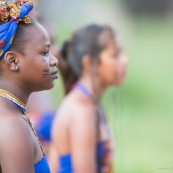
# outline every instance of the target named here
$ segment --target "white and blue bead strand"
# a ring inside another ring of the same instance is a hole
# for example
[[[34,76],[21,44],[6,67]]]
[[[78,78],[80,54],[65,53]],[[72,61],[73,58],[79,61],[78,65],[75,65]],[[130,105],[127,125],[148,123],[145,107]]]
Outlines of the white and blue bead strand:
[[[26,107],[21,105],[16,102],[14,102],[16,101],[5,96],[0,95],[2,97],[8,100],[16,105],[21,111],[26,112]]]

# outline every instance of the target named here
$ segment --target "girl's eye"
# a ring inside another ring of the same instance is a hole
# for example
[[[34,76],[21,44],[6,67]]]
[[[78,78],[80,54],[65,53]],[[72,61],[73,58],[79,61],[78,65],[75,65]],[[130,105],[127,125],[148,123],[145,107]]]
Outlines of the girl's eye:
[[[115,56],[115,58],[118,58],[119,57],[119,53],[116,53]]]
[[[121,51],[116,51],[114,54],[114,58],[118,58],[121,53]]]
[[[114,58],[117,58],[119,54],[117,53],[116,53],[112,54],[113,59]]]
[[[49,53],[50,52],[46,51],[41,53],[43,56],[47,56]]]

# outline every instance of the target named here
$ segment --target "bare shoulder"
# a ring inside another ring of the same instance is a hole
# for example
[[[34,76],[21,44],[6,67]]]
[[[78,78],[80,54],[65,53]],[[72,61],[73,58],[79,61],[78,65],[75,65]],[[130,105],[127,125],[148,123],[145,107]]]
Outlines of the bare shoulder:
[[[63,132],[64,131],[68,129],[70,129],[70,130],[75,127],[76,128],[81,128],[82,123],[83,124],[83,129],[86,125],[86,128],[90,128],[91,124],[93,126],[95,126],[96,122],[96,107],[90,102],[92,101],[84,101],[80,99],[77,94],[73,92],[74,93],[70,94],[66,97],[65,97],[56,114],[53,127],[53,132],[56,132],[56,137],[57,135],[57,131],[61,132],[63,128]],[[90,124],[90,126],[89,126],[86,124]]]
[[[8,115],[6,118],[5,115],[1,115],[0,120],[0,150],[4,149],[6,146],[6,144],[14,144],[12,145],[8,145],[9,148],[13,148],[19,147],[21,151],[22,147],[25,151],[25,149],[23,148],[30,147],[32,143],[31,142],[31,135],[26,123],[21,117],[16,115],[17,116],[10,115],[12,116]],[[2,117],[3,116],[4,116],[4,118]]]
[[[30,136],[30,133],[27,127],[27,125],[25,121],[18,115],[13,115],[13,113],[9,112],[6,112],[2,113],[5,115],[1,115],[3,114],[1,113],[0,120],[0,140],[1,138],[0,143],[1,143],[3,139],[4,141],[7,140],[9,137],[10,139],[13,138],[11,139],[21,138],[25,136],[26,138],[26,136]],[[6,115],[7,114],[9,115]]]
[[[89,150],[91,151],[91,146],[94,148],[96,141],[97,134],[96,133],[96,119],[97,121],[96,109],[90,101],[86,102],[82,100],[78,97],[75,95],[70,95],[63,100],[63,102],[57,112],[56,116],[52,130],[52,134],[53,140],[55,145],[62,149],[59,152],[57,147],[58,152],[63,154],[72,151],[76,154],[75,150],[77,150],[78,152],[79,142],[83,148],[80,151],[84,151],[82,150],[89,151],[85,149],[89,146],[90,146]],[[76,145],[76,149],[75,148]]]
[[[57,121],[61,121],[61,124],[63,121],[67,122],[71,124],[71,122],[76,123],[84,122],[88,121],[92,122],[95,121],[95,114],[96,114],[95,110],[96,110],[94,106],[89,102],[85,102],[87,103],[81,102],[78,98],[70,96],[68,97],[66,97],[60,106],[57,112],[56,117]]]
[[[13,170],[13,172],[17,172],[17,168],[20,173],[20,169],[15,167],[19,167],[22,169],[21,172],[23,171],[21,164],[25,168],[27,168],[32,172],[34,160],[34,150],[30,132],[26,122],[20,116],[14,115],[10,112],[1,112],[0,115],[0,159],[1,167],[4,172],[7,172]]]

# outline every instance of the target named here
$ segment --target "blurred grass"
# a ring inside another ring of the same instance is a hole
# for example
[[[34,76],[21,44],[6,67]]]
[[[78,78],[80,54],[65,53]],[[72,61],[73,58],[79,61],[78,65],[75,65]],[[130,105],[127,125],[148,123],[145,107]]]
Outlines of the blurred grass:
[[[115,161],[116,173],[152,173],[163,172],[158,168],[169,166],[173,166],[172,159],[173,152],[172,148],[173,144],[172,130],[173,114],[173,94],[172,90],[173,86],[173,80],[172,76],[173,72],[173,23],[167,20],[158,19],[154,19],[139,19],[133,20],[133,29],[130,37],[124,38],[125,50],[129,57],[128,76],[125,85],[121,88],[112,88],[107,91],[103,97],[102,101],[106,111],[116,147],[115,152]],[[60,24],[57,26],[60,34],[58,36],[58,42],[60,43],[69,36],[74,29],[74,26],[68,27]],[[63,89],[61,80],[57,80],[53,93],[56,103],[60,103],[63,96]],[[171,172],[172,170],[164,170]]]

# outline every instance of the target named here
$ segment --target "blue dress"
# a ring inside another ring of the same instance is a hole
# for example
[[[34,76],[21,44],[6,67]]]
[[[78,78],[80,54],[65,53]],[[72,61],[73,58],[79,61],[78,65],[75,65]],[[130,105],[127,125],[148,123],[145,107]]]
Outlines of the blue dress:
[[[34,165],[35,173],[51,173],[49,167],[46,156],[44,156],[40,161],[35,164]]]

